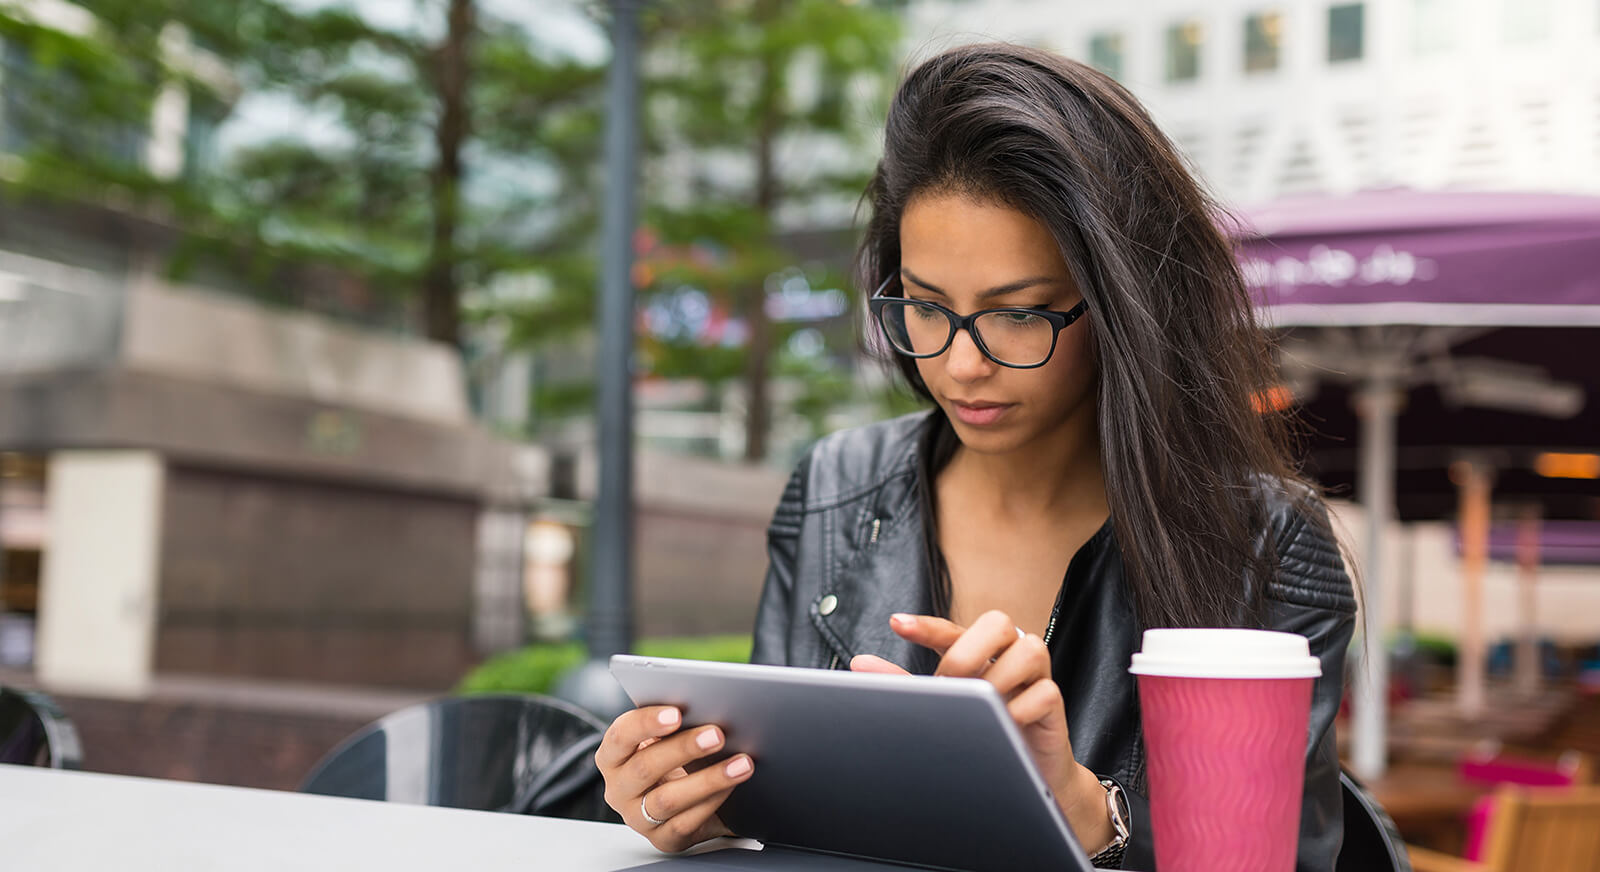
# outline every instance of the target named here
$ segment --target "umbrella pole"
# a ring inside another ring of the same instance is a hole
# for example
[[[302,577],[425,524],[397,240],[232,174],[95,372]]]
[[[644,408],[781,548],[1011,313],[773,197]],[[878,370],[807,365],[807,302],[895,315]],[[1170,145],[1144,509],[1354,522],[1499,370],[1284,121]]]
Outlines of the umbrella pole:
[[[1382,639],[1383,625],[1381,610],[1386,536],[1394,512],[1396,419],[1402,399],[1397,377],[1385,367],[1375,367],[1357,391],[1354,405],[1361,420],[1360,466],[1361,500],[1367,516],[1368,526],[1362,579],[1363,629],[1360,635],[1362,654],[1353,680],[1351,764],[1357,775],[1369,781],[1383,775],[1387,762],[1387,716],[1388,664]]]
[[[1483,618],[1484,577],[1487,564],[1493,473],[1486,463],[1476,459],[1465,459],[1452,464],[1451,477],[1459,489],[1459,531],[1462,555],[1462,617],[1457,666],[1457,708],[1462,716],[1470,718],[1480,715],[1485,708],[1486,688],[1485,665],[1486,647]]]
[[[1537,616],[1537,586],[1540,563],[1541,509],[1536,503],[1524,507],[1518,528],[1517,547],[1517,560],[1519,567],[1518,604],[1520,637],[1518,642],[1515,669],[1517,690],[1525,696],[1536,696],[1540,690],[1541,676]]]

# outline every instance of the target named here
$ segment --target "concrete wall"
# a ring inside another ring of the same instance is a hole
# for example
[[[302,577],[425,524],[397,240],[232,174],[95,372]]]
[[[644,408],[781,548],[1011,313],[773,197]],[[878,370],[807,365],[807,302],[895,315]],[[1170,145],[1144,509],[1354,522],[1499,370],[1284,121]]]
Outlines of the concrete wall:
[[[83,270],[37,256],[0,253],[0,272],[31,321],[0,321],[8,336],[41,339],[26,355],[0,353],[0,449],[58,453],[133,451],[153,457],[165,476],[145,535],[154,566],[145,624],[154,648],[138,660],[146,674],[196,674],[444,689],[453,685],[481,652],[520,641],[520,598],[522,562],[515,536],[486,561],[480,531],[490,515],[513,521],[543,495],[542,452],[498,439],[470,420],[459,360],[449,348],[166,282],[136,258]],[[765,568],[764,532],[787,473],[642,451],[637,462],[636,615],[641,635],[749,632]],[[94,601],[75,593],[58,597],[52,611],[69,625],[81,623]],[[50,524],[74,542],[77,511],[52,505]],[[593,499],[593,457],[580,463],[580,496]],[[45,560],[66,566],[78,557],[47,551]]]
[[[169,470],[161,549],[159,626],[155,660],[157,671],[445,689],[453,685],[471,664],[472,586],[479,504],[473,500],[367,488],[311,479],[244,475],[232,470],[176,465]]]
[[[454,684],[473,661],[473,592],[478,516],[494,494],[519,482],[511,446],[471,420],[460,359],[454,348],[166,282],[147,259],[113,245],[57,251],[37,241],[0,254],[0,449],[50,455],[62,492],[49,500],[39,655],[40,675],[53,689],[139,695],[155,671],[446,689]],[[76,473],[106,453],[144,458],[154,484],[134,490],[113,471]],[[27,222],[5,213],[0,235],[7,245],[26,236]],[[140,565],[146,569],[139,586],[126,576]],[[111,638],[104,628],[114,617],[122,636]],[[80,241],[60,232],[43,242]]]
[[[238,388],[225,384],[116,367],[0,375],[0,448],[41,452],[64,449],[138,448],[152,450],[176,461],[261,473],[362,482],[381,487],[477,496],[509,475],[509,446],[478,427],[446,424],[320,402],[303,397]]]
[[[0,249],[0,373],[28,372],[101,365],[113,358],[120,341],[121,296],[118,279],[107,273]],[[8,224],[0,224],[0,232],[11,229]]]
[[[768,516],[750,515],[731,516],[646,505],[641,505],[637,522],[636,619],[640,636],[669,636],[705,633],[748,633],[752,629],[766,565],[765,534]]]
[[[464,425],[470,420],[459,356],[447,346],[334,324],[325,318],[298,312],[268,310],[250,301],[171,286],[151,274],[138,275],[128,293],[122,328],[121,364],[141,371],[217,383],[264,393],[300,397],[335,407],[361,409],[437,423]]]
[[[136,700],[51,692],[51,696],[77,729],[83,750],[82,766],[86,771],[286,790],[296,790],[320,758],[361,727],[390,713],[424,701],[423,695],[354,687],[236,680],[167,677],[157,678],[146,696]],[[0,668],[0,684],[39,689],[34,677],[25,672]]]
[[[788,477],[788,471],[643,451],[636,461],[636,619],[640,635],[679,635],[701,633],[745,633],[751,630],[767,563],[765,531]],[[580,461],[580,494],[592,499],[595,460],[591,454]]]
[[[82,768],[94,772],[283,790],[296,790],[321,757],[367,723],[367,719],[306,711],[275,711],[261,707],[235,708],[200,701],[132,700],[56,695],[56,701],[78,730],[85,754]]]

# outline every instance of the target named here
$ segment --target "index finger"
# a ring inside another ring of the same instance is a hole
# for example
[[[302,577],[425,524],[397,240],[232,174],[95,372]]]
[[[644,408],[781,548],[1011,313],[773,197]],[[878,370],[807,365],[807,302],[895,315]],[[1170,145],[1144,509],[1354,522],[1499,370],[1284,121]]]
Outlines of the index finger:
[[[942,657],[935,674],[974,677],[982,676],[990,665],[1021,638],[1020,631],[1009,616],[997,610],[991,610],[980,617]]]
[[[932,649],[942,657],[967,629],[960,625],[946,619],[934,616],[898,613],[891,616],[891,628],[903,638],[916,644]]]
[[[602,769],[615,768],[630,758],[637,750],[640,744],[648,739],[657,738],[674,733],[681,724],[683,714],[674,706],[646,706],[624,713],[616,718],[607,730],[595,755],[596,765]]]

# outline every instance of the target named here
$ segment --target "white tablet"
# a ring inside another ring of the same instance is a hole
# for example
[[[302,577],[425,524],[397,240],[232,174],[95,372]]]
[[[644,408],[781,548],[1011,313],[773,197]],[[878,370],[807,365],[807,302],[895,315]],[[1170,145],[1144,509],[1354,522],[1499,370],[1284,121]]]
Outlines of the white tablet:
[[[719,814],[736,833],[770,845],[968,872],[1055,872],[1092,869],[1033,762],[996,689],[982,680],[875,674],[618,655],[611,659],[611,671],[637,706],[668,704],[682,708],[686,726],[717,724],[726,732],[725,749],[716,759],[744,751],[755,760],[754,776],[733,791]]]

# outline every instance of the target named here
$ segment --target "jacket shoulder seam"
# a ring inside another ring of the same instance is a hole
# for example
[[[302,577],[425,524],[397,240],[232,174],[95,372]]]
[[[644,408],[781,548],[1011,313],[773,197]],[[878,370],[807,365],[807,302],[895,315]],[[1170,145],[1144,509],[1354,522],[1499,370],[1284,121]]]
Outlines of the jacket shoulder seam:
[[[804,512],[825,511],[854,501],[878,491],[885,485],[915,472],[914,459],[916,455],[916,443],[915,430],[920,427],[920,421],[913,422],[903,418],[873,426],[872,438],[897,443],[883,452],[886,460],[866,480],[840,491],[819,495],[816,480],[820,473],[816,466],[817,452],[814,448],[807,462],[808,466]],[[892,428],[897,430],[909,426],[913,432],[896,434],[898,438],[890,435]]]
[[[897,469],[860,486],[808,504],[804,508],[804,512],[825,511],[858,500],[879,490],[891,481],[909,476],[914,472],[909,469]]]
[[[1353,613],[1356,609],[1356,600],[1337,545],[1327,537],[1308,534],[1308,520],[1301,512],[1293,511],[1290,518],[1290,523],[1277,544],[1279,571],[1267,587],[1266,596],[1286,603],[1341,612]]]

